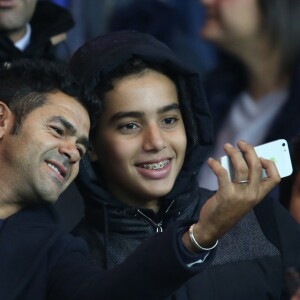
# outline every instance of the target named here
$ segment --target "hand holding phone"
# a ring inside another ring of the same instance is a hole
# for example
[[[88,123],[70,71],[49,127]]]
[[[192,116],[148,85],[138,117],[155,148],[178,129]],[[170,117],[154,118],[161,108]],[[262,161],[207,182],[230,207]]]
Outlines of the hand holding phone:
[[[291,159],[287,141],[283,139],[281,139],[271,142],[255,147],[254,148],[256,153],[258,157],[260,157],[274,161],[276,165],[278,171],[281,178],[291,175],[293,171]],[[227,171],[232,181],[234,178],[234,170],[230,159],[227,155],[220,158],[220,160],[222,165]],[[263,169],[262,174],[262,178],[267,177],[265,172]]]

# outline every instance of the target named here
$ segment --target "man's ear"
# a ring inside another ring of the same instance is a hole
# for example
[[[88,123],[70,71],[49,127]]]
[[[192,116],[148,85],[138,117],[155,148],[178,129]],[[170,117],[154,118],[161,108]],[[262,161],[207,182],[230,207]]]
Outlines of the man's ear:
[[[7,130],[10,130],[9,123],[12,122],[13,118],[13,115],[11,111],[8,107],[4,102],[0,101],[0,139],[2,139]]]
[[[91,161],[93,162],[98,160],[98,157],[94,148],[91,144],[90,144],[89,148],[87,152],[88,155]]]

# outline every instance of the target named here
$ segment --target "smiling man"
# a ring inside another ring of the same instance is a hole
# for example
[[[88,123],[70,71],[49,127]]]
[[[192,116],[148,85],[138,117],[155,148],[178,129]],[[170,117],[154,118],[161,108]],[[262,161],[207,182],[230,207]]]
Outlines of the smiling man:
[[[36,203],[43,201],[55,202],[57,198],[75,178],[78,172],[78,162],[87,149],[89,128],[89,118],[87,113],[79,102],[74,102],[73,98],[61,92],[52,92],[46,96],[47,100],[45,104],[36,108],[26,116],[23,116],[22,126],[17,131],[13,129],[15,117],[4,102],[0,102],[2,126],[1,128],[1,136],[3,139],[1,145],[1,156],[6,159],[1,161],[1,171],[5,170],[5,180],[10,180],[10,186],[6,185],[2,191],[15,201],[16,209],[21,208],[26,194],[30,192],[31,197],[25,201]],[[4,203],[8,201],[4,198]],[[9,190],[13,187],[12,191]]]

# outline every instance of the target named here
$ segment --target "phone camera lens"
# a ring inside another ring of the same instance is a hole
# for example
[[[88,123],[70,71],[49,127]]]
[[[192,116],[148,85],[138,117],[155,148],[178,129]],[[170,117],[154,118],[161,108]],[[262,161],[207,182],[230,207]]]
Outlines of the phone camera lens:
[[[283,148],[285,145],[285,143],[282,143]]]

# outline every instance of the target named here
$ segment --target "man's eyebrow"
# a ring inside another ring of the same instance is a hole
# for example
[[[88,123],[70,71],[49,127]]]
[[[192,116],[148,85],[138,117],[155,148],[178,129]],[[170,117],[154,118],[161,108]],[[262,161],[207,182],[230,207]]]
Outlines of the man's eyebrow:
[[[76,135],[77,131],[75,127],[68,121],[64,118],[60,116],[53,116],[47,121],[52,122],[57,122],[62,124],[66,129],[69,132],[73,135]],[[78,143],[82,144],[85,148],[88,148],[89,146],[89,142],[88,138],[84,136],[80,136],[78,139]]]
[[[136,111],[122,111],[113,115],[110,119],[111,122],[113,122],[123,118],[130,117],[137,118],[141,117],[146,114],[144,112]],[[169,105],[168,105],[158,109],[158,113],[164,113],[173,110],[180,110],[180,107],[178,103],[174,103]]]

